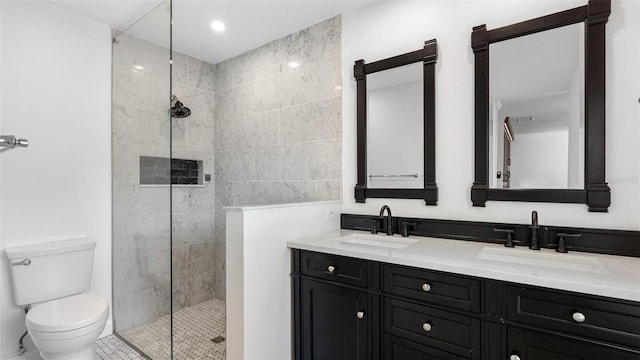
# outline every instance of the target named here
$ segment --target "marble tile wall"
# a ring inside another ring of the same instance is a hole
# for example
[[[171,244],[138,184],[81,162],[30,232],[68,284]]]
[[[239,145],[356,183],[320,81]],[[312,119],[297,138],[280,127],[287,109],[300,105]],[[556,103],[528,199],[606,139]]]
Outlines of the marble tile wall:
[[[214,130],[216,233],[216,246],[221,248],[214,253],[224,255],[225,219],[224,206],[283,203],[341,199],[341,18],[337,16],[215,65],[215,126]],[[215,290],[217,294],[224,294],[224,257],[215,259],[216,277]]]
[[[170,309],[170,265],[173,261],[173,291],[174,311],[214,298],[215,240],[215,184],[211,182],[199,187],[173,186],[171,194],[167,185],[139,186],[139,156],[169,157],[170,128],[173,145],[172,152],[174,158],[203,160],[203,172],[214,175],[214,85],[213,66],[191,57],[173,52],[173,92],[192,112],[191,117],[170,121],[168,113],[170,92],[169,64],[169,50],[122,33],[113,46],[112,135],[113,216],[113,274],[114,316],[117,332],[148,322],[168,313]],[[173,236],[173,248],[169,249],[171,232]]]

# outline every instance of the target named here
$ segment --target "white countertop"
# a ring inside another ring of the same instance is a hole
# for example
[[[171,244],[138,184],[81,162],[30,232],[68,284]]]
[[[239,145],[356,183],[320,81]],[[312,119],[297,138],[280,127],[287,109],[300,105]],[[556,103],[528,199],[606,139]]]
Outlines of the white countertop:
[[[415,236],[404,238],[397,235],[387,237],[383,234],[371,235],[364,231],[336,230],[319,235],[288,242],[288,247],[292,248],[365,259],[389,263],[525,284],[636,301],[640,301],[640,258],[573,252],[566,254],[556,253],[553,249],[531,250],[526,247],[506,248],[502,245],[467,241]],[[357,244],[347,242],[354,237],[374,240],[372,244],[363,243]],[[395,248],[373,245],[376,239],[383,241],[390,241],[390,245],[399,247]],[[570,270],[561,267],[563,262],[567,263]]]

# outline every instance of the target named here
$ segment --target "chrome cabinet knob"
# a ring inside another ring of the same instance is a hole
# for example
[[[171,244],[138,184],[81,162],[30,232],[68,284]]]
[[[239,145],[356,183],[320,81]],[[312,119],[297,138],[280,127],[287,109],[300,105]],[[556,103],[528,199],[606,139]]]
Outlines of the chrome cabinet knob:
[[[356,318],[363,319],[365,314],[364,313],[363,311],[358,311],[356,315],[358,317]]]
[[[432,291],[431,290],[431,285],[427,283],[424,283],[422,286],[422,290],[426,292]]]
[[[510,354],[509,360],[519,360],[522,358],[518,357],[520,356],[516,354],[512,354],[511,356]]]
[[[586,319],[585,315],[580,312],[576,312],[572,314],[572,316],[573,320],[578,323],[583,323]]]
[[[334,273],[335,269],[335,267],[333,266],[328,266],[327,269],[329,273]]]
[[[423,330],[427,332],[430,332],[432,329],[432,324],[429,322],[425,322],[422,326]]]

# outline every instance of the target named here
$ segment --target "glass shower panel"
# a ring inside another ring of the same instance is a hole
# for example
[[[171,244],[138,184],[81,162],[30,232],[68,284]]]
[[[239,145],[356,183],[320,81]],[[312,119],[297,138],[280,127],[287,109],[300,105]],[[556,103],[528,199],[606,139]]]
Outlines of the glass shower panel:
[[[152,359],[172,359],[171,314],[171,155],[171,119],[169,114],[171,87],[170,47],[171,31],[171,2],[167,0],[156,7],[124,32],[114,32],[112,82],[112,117],[113,277],[113,305],[114,331],[118,337]]]
[[[225,350],[224,249],[223,239],[215,237],[220,217],[216,217],[216,185],[214,181],[214,112],[215,90],[214,81],[215,65],[181,52],[186,46],[174,35],[173,41],[172,88],[174,116],[172,120],[173,194],[172,208],[173,294],[173,359],[225,359]],[[174,14],[195,3],[174,2]],[[185,29],[184,24],[174,23],[174,32]]]

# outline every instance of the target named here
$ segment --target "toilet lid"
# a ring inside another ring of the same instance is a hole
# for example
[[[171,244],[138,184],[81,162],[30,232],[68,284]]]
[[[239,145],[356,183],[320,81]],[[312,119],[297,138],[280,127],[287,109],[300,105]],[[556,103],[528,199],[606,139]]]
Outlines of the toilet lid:
[[[35,330],[45,332],[58,332],[71,330],[81,328],[90,325],[103,319],[108,316],[108,303],[102,296],[95,294],[79,294],[43,303],[32,308],[26,315],[26,325],[29,330]]]

